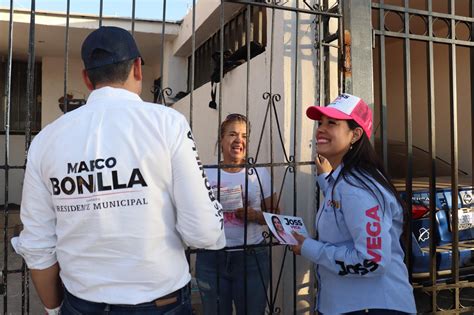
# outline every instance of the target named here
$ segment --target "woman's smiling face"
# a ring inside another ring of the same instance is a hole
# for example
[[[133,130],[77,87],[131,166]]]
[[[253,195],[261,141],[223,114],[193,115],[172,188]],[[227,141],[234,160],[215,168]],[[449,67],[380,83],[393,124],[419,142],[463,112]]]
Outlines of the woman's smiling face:
[[[246,142],[247,138],[246,125],[243,121],[236,121],[230,123],[226,126],[221,139],[221,145],[224,163],[229,164],[239,164],[245,162],[246,148]]]
[[[316,133],[317,147],[317,153],[320,154],[330,161],[331,165],[335,168],[341,162],[344,156],[348,151],[354,139],[354,131],[350,129],[346,120],[340,120],[329,118],[326,116],[322,116]]]

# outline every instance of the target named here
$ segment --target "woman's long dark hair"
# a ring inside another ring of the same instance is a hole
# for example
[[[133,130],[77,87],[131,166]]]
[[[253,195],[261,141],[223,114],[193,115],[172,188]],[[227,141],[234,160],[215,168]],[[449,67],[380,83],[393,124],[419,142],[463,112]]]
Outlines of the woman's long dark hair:
[[[406,218],[406,209],[405,204],[394,186],[388,176],[381,161],[378,157],[365,132],[364,132],[360,139],[352,145],[352,147],[344,156],[342,161],[343,165],[341,171],[335,181],[332,192],[334,192],[334,188],[339,180],[343,178],[351,185],[365,189],[371,192],[381,205],[384,205],[385,201],[383,193],[376,183],[378,183],[393,195],[399,203],[403,210],[403,217]],[[347,122],[350,129],[353,130],[361,127],[353,120],[348,120]],[[382,197],[382,201],[373,191],[374,186],[378,190],[379,194]],[[366,183],[372,183],[371,187]]]

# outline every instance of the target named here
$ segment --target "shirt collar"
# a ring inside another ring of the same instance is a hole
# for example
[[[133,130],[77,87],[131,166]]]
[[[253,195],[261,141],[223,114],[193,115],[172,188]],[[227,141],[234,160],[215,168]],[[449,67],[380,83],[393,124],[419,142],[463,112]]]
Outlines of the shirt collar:
[[[122,88],[117,88],[106,86],[92,91],[87,100],[88,103],[102,100],[103,99],[107,99],[116,98],[124,100],[138,101],[142,101],[139,95],[137,94]]]
[[[343,163],[341,163],[336,169],[331,171],[326,177],[326,180],[336,180],[338,176],[342,169],[343,165]]]

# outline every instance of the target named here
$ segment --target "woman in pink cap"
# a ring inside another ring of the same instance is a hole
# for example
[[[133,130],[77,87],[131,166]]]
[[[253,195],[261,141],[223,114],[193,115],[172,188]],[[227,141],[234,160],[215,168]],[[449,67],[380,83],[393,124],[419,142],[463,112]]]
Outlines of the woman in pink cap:
[[[319,121],[316,137],[318,158],[315,159],[318,172],[318,182],[325,198],[317,214],[315,222],[316,239],[307,238],[295,233],[299,245],[293,246],[293,251],[314,262],[319,285],[317,303],[318,312],[324,314],[363,314],[382,315],[416,313],[412,287],[409,282],[407,269],[404,263],[404,252],[400,243],[405,210],[401,199],[389,179],[370,142],[372,130],[372,112],[365,102],[357,96],[343,94],[326,107],[311,106],[307,111],[307,116],[311,119]]]

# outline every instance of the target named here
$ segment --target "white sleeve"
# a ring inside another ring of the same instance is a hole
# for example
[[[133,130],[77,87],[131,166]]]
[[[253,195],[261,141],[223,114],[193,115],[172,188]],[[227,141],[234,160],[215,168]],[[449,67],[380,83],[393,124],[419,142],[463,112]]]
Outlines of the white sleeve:
[[[35,141],[33,141],[28,154],[28,161],[24,177],[22,198],[20,215],[24,228],[19,237],[12,239],[12,245],[16,252],[24,258],[29,268],[42,270],[51,266],[57,262],[56,253],[56,245],[57,241],[56,230],[56,215],[52,201],[51,193],[41,176],[41,172],[37,163],[40,157],[35,156]]]
[[[187,245],[198,248],[215,249],[219,249],[225,247],[225,236],[223,226],[223,219],[222,208],[213,194],[197,152],[196,146],[189,126],[184,117],[180,115],[177,124],[173,126],[177,133],[175,140],[172,144],[171,157],[173,182],[172,183],[173,187],[172,191],[177,211],[177,223],[176,228]]]

